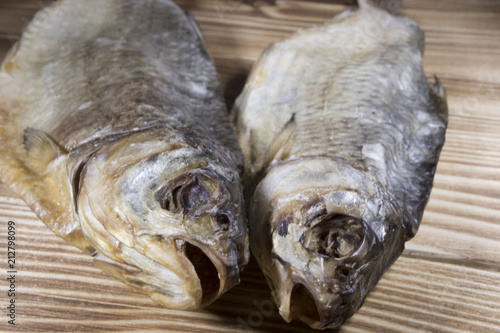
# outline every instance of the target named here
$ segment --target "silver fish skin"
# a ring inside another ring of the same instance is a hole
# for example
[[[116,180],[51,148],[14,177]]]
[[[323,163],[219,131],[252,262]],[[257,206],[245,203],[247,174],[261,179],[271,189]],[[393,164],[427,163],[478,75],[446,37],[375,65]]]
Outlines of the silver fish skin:
[[[174,309],[192,310],[208,305],[239,281],[239,275],[249,258],[248,234],[240,178],[244,161],[225,107],[217,74],[195,21],[170,0],[63,0],[38,13],[3,63],[0,73],[0,180],[18,193],[47,226],[71,244],[95,256],[95,264],[107,273],[148,295],[159,304]]]
[[[417,23],[406,17],[394,16],[384,9],[385,2],[360,1],[360,9],[343,12],[325,24],[298,32],[282,41],[270,45],[254,65],[247,82],[232,111],[238,139],[245,156],[244,182],[247,199],[251,249],[265,276],[281,314],[286,321],[298,318],[316,329],[335,328],[355,313],[386,270],[402,253],[405,242],[416,234],[431,190],[435,171],[447,128],[447,108],[445,92],[440,82],[428,83],[422,67],[424,36]]]

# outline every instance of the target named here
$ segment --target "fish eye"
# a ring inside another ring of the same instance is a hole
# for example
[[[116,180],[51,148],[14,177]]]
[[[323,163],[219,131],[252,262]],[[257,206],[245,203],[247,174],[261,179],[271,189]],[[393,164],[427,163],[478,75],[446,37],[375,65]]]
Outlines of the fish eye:
[[[162,209],[175,213],[181,213],[186,214],[191,211],[198,210],[211,202],[217,189],[217,183],[203,174],[195,173],[191,173],[179,177],[169,182],[167,186],[162,187],[156,194],[155,196]]]
[[[359,249],[363,242],[364,234],[364,224],[362,220],[351,216],[341,215],[334,215],[327,217],[321,218],[322,220],[305,232],[301,239],[302,245],[310,252],[318,256],[340,259],[349,257]]]
[[[203,183],[199,180],[198,176],[194,176],[183,186],[180,198],[180,202],[184,210],[188,210],[196,206],[202,206],[208,203],[212,196],[212,189],[205,186],[204,181]]]

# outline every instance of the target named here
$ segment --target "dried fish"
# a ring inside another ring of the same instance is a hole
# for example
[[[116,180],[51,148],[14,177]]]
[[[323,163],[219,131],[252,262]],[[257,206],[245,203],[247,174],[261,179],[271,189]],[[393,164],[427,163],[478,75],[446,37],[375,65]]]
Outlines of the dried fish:
[[[337,327],[360,307],[383,273],[402,253],[405,242],[417,232],[431,189],[440,151],[444,142],[447,119],[447,111],[445,91],[439,81],[428,83],[422,68],[424,34],[412,19],[392,15],[384,9],[391,1],[372,2],[360,0],[360,9],[343,12],[326,24],[298,32],[286,39],[269,46],[254,66],[244,89],[232,111],[239,141],[246,159],[244,182],[249,200],[250,247],[266,277],[282,316],[287,322],[297,317],[314,328]],[[397,2],[391,10],[398,11]]]
[[[153,300],[169,308],[190,310],[209,304],[239,281],[239,274],[249,258],[248,236],[240,177],[243,159],[227,114],[215,68],[206,50],[196,21],[169,0],[66,0],[58,2],[37,14],[20,41],[4,61],[0,75],[0,160],[1,180],[18,193],[49,228],[70,243],[87,252],[96,255],[95,264],[109,274],[151,296]]]

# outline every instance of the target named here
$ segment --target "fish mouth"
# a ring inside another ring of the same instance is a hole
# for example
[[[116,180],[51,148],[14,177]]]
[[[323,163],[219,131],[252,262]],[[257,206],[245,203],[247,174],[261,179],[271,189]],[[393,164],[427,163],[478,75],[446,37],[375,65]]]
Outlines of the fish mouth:
[[[316,299],[308,288],[305,284],[299,282],[293,285],[290,295],[290,305],[288,314],[284,320],[290,321],[294,318],[299,317],[307,323],[310,322],[320,322],[324,321],[322,318],[321,313],[318,309]]]
[[[185,243],[185,255],[192,265],[200,282],[202,295],[201,298],[201,305],[202,307],[212,302],[216,298],[219,293],[221,284],[219,271],[206,254],[200,248],[189,243]]]
[[[197,245],[192,242],[185,241],[180,239],[175,240],[177,250],[184,255],[187,261],[185,262],[190,278],[196,280],[199,287],[195,290],[191,290],[192,294],[191,296],[196,304],[196,308],[204,307],[210,304],[228,289],[239,283],[238,272],[233,272],[234,268],[232,265],[226,265],[215,253],[205,246],[199,244]]]
[[[292,321],[295,318],[299,318],[311,327],[318,329],[324,329],[328,327],[338,327],[344,320],[344,314],[346,307],[345,303],[341,299],[327,307],[320,302],[306,282],[295,282],[291,290],[289,298],[289,310],[284,309],[280,312],[284,319],[288,322]],[[331,313],[335,313],[334,317]]]

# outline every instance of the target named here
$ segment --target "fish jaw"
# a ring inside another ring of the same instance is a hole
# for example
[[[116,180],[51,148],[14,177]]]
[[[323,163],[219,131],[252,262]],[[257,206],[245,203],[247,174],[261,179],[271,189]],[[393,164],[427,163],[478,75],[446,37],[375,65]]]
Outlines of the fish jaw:
[[[155,128],[133,133],[93,153],[81,169],[77,199],[78,212],[84,234],[97,250],[96,264],[106,272],[149,296],[159,304],[173,309],[192,310],[208,305],[230,288],[239,282],[239,274],[249,260],[248,235],[237,165],[226,150],[191,131],[169,128]]]
[[[314,328],[320,329],[337,327],[361,306],[369,291],[373,288],[384,272],[402,252],[404,245],[404,230],[400,210],[381,184],[364,172],[339,160],[312,158],[293,160],[273,166],[257,186],[249,207],[250,246],[272,290],[273,296],[284,319],[289,322],[294,318],[299,318]]]

